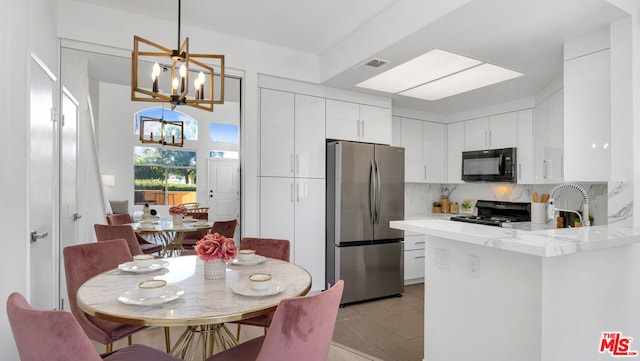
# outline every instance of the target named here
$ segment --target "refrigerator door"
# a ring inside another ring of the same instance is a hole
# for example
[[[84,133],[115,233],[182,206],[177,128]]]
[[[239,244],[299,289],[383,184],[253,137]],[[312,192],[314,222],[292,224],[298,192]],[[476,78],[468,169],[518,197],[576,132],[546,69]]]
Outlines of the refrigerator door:
[[[403,293],[404,268],[403,261],[403,242],[394,242],[390,243],[375,244],[347,247],[336,247],[335,280],[343,279],[345,283],[341,304],[354,302],[399,294]]]
[[[372,214],[374,203],[371,197],[373,189],[372,183],[373,177],[372,169],[374,152],[374,146],[370,144],[347,142],[337,142],[335,152],[335,174],[333,175],[335,184],[334,197],[335,206],[333,215],[334,219],[335,244],[347,244],[355,242],[371,241],[373,237],[373,218]]]
[[[376,200],[377,204],[376,211],[377,216],[374,228],[374,240],[400,239],[404,238],[403,231],[389,228],[389,221],[404,219],[404,148],[375,145],[375,153],[376,177],[378,186]]]

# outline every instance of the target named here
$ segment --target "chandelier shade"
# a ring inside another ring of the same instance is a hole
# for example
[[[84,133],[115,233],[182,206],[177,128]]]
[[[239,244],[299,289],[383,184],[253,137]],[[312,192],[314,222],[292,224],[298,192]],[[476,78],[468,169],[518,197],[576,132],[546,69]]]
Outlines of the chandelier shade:
[[[224,104],[224,78],[225,60],[224,55],[214,54],[189,54],[189,37],[180,44],[178,49],[170,49],[135,35],[132,54],[131,100],[136,101],[170,103],[172,111],[177,105],[186,105],[213,112],[214,104]],[[178,0],[178,15],[178,39],[180,39],[180,0]]]

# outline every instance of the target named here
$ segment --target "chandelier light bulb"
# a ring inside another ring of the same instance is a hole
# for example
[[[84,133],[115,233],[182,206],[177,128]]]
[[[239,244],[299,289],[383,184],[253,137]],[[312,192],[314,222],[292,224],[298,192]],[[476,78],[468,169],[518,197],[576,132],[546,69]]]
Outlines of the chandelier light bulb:
[[[172,81],[172,95],[177,95],[177,90],[180,83],[177,77],[174,77]]]

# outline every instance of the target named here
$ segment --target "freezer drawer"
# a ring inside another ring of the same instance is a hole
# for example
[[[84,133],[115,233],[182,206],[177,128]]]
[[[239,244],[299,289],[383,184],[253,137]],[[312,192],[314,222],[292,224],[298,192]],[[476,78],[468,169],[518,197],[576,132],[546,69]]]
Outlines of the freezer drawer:
[[[376,244],[335,248],[335,280],[342,279],[345,283],[341,304],[400,294],[404,293],[404,255],[402,242],[393,242],[395,243]]]

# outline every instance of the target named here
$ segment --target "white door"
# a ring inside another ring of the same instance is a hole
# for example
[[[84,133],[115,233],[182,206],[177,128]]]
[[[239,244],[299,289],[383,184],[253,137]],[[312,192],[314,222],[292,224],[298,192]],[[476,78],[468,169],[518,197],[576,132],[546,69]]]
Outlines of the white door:
[[[295,263],[306,269],[312,276],[311,291],[321,291],[325,289],[325,227],[324,222],[318,221],[325,219],[325,195],[326,191],[324,179],[309,179],[299,178],[295,180],[295,225],[294,236],[295,244],[294,257]]]
[[[260,93],[260,167],[261,176],[294,176],[294,94],[286,92],[262,89]]]
[[[61,117],[62,132],[60,148],[61,149],[60,186],[60,259],[62,261],[62,249],[67,246],[79,244],[79,219],[77,195],[78,184],[77,165],[77,149],[78,107],[79,103],[67,89],[63,88]],[[66,299],[67,294],[65,277],[60,276],[60,297]],[[64,270],[63,263],[60,261],[60,274],[64,276]],[[66,301],[64,306],[68,306]]]
[[[295,94],[295,101],[295,176],[300,177],[325,178],[326,147],[325,130],[325,99],[317,97]]]
[[[215,158],[211,158],[208,164],[208,173],[209,221],[220,221],[236,219],[240,222],[240,190],[239,163],[239,159]],[[239,225],[236,229],[236,239],[240,229]]]
[[[29,105],[29,119],[30,123],[29,148],[29,223],[31,235],[30,260],[30,301],[33,308],[38,309],[53,309],[58,308],[58,251],[55,222],[54,194],[56,194],[55,179],[55,147],[56,124],[53,120],[55,76],[37,56],[32,55],[30,62]]]
[[[489,146],[489,148],[494,149],[513,147],[517,147],[517,122],[518,112],[510,112],[493,116],[490,117]]]

